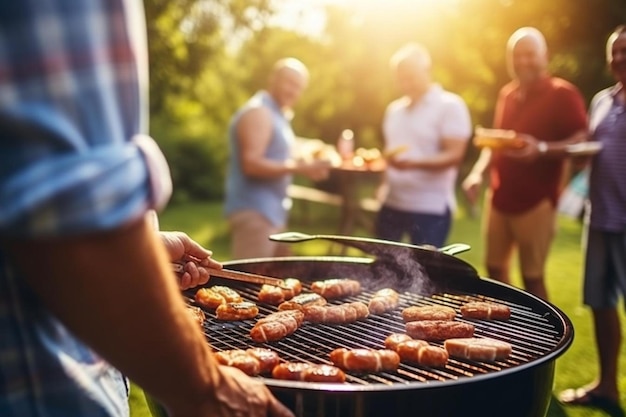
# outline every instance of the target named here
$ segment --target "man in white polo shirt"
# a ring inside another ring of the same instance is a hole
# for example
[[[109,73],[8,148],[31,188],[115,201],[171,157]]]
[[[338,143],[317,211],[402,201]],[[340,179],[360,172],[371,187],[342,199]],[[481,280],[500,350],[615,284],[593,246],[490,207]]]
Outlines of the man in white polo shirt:
[[[439,247],[445,243],[451,226],[452,214],[457,206],[454,191],[459,166],[463,159],[472,130],[471,120],[467,106],[461,97],[445,90],[431,79],[431,60],[429,52],[419,44],[407,44],[392,56],[391,63],[402,97],[389,104],[386,111],[383,126],[386,153],[395,155],[388,157],[388,168],[386,172],[383,204],[376,220],[376,233],[378,238],[399,241],[408,233],[411,243],[418,245],[427,244]]]

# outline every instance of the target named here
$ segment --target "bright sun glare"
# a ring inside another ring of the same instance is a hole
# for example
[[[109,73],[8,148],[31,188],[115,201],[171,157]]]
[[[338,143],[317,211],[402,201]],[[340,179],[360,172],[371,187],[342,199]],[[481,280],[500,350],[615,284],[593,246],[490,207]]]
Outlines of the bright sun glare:
[[[376,14],[383,10],[392,10],[396,8],[406,7],[407,2],[411,2],[411,8],[427,12],[437,8],[446,7],[454,7],[461,0],[274,0],[274,4],[278,13],[274,18],[274,23],[278,25],[314,36],[322,32],[326,21],[324,7],[329,5],[345,8],[354,12],[354,16]]]

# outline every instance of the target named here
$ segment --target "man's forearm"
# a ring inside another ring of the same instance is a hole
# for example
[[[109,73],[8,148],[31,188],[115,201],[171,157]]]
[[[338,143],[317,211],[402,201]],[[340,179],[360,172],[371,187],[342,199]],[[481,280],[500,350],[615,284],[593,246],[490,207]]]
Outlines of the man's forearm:
[[[210,388],[219,375],[208,346],[198,326],[189,318],[161,243],[149,224],[143,220],[116,231],[75,238],[12,242],[5,243],[18,268],[41,300],[71,331],[124,373],[165,404],[175,409],[185,406],[192,406],[194,401],[212,395]]]

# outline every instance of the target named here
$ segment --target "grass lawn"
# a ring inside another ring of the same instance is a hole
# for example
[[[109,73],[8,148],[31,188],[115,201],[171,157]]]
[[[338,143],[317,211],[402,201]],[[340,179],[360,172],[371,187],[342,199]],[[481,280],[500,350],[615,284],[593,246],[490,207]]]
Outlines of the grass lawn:
[[[577,221],[563,217],[559,219],[559,230],[548,263],[548,288],[551,299],[574,323],[575,337],[573,345],[557,360],[554,393],[566,388],[581,386],[591,381],[597,373],[596,350],[592,332],[590,311],[581,302],[581,253],[580,246],[581,224]],[[213,252],[216,259],[224,261],[229,259],[229,242],[227,226],[221,215],[221,203],[194,203],[181,206],[172,206],[160,215],[161,229],[184,231]],[[317,234],[336,234],[337,216],[336,209],[315,204],[297,202],[292,213],[291,230]],[[483,247],[480,232],[480,220],[467,216],[461,207],[455,221],[449,242],[462,242],[473,246],[471,251],[456,255],[475,266],[481,275],[486,275],[482,265]],[[564,408],[553,400],[548,413],[549,417],[599,417],[607,414],[586,408]],[[294,245],[294,252],[299,255],[324,255],[332,248],[324,241],[310,241]],[[149,417],[141,390],[134,385],[131,394],[131,417]],[[619,382],[622,394],[621,403],[626,407],[626,375],[623,371]],[[358,236],[372,236],[368,226],[371,219],[366,218],[364,224],[354,234]],[[520,285],[520,276],[514,266],[514,284]],[[622,369],[626,364],[622,353]],[[623,328],[626,320],[622,311]]]

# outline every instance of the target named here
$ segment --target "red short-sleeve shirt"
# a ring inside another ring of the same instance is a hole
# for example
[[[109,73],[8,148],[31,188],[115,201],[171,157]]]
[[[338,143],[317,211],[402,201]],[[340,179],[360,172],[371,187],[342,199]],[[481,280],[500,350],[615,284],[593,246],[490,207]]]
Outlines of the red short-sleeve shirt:
[[[583,97],[576,87],[563,79],[552,77],[545,77],[530,87],[525,97],[521,98],[518,81],[512,81],[500,90],[494,120],[494,128],[510,129],[533,136],[539,140],[548,142],[564,140],[578,131],[587,129],[587,115]],[[532,162],[522,162],[494,152],[492,159],[490,174],[490,184],[493,194],[492,205],[501,212],[512,214],[520,213],[530,209],[546,197],[556,206],[559,194],[564,159],[555,158],[540,158]]]

